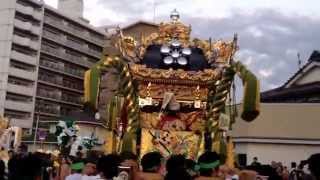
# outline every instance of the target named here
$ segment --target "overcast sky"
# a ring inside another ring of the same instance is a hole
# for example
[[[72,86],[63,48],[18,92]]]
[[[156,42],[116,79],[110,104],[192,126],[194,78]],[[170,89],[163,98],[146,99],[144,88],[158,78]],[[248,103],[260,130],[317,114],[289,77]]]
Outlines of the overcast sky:
[[[121,26],[140,20],[154,21],[157,23],[167,19],[170,13],[175,7],[180,13],[181,18],[184,23],[192,25],[193,36],[199,36],[206,39],[210,37],[214,39],[231,39],[234,33],[238,33],[240,49],[237,55],[238,59],[245,63],[258,77],[261,82],[262,90],[266,90],[280,86],[291,76],[297,71],[298,67],[297,53],[301,53],[301,58],[304,64],[314,49],[320,49],[319,45],[320,39],[320,0],[208,0],[140,0],[136,1],[130,0],[84,0],[85,6],[84,16],[95,26],[119,24]],[[45,0],[46,3],[54,7],[57,7],[57,0]]]

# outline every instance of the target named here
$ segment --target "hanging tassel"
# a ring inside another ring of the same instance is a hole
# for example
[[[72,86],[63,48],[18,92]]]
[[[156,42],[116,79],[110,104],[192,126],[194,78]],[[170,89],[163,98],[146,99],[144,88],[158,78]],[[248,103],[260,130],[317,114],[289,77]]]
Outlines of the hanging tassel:
[[[226,165],[230,168],[232,169],[235,168],[234,163],[235,165],[234,147],[233,142],[231,137],[228,137],[227,140],[227,149],[226,147],[227,154]]]

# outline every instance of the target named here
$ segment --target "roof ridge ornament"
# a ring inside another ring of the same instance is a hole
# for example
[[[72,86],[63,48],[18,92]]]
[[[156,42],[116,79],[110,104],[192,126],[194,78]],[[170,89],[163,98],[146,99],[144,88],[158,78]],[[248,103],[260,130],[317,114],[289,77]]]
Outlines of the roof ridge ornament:
[[[180,16],[179,12],[175,9],[171,12],[170,17],[171,21],[174,23],[178,22],[180,18]]]

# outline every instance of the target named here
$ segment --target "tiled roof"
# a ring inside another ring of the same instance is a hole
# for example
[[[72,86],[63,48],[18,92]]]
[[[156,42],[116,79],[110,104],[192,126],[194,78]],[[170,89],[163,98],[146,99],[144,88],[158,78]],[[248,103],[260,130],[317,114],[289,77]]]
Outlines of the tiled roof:
[[[261,93],[261,102],[268,101],[266,100],[271,100],[277,98],[289,97],[302,96],[306,94],[315,93],[320,92],[320,82],[313,82],[315,83],[311,83],[297,86],[293,86],[289,88],[284,88],[282,87],[274,89]]]
[[[272,100],[272,99],[285,97],[292,96],[302,95],[308,93],[312,93],[316,91],[320,92],[320,78],[319,76],[319,81],[302,85],[290,85],[290,87],[287,87],[289,83],[291,83],[296,77],[302,73],[314,62],[320,62],[320,52],[316,50],[310,55],[310,56],[307,63],[301,68],[281,86],[277,88],[266,91],[261,93],[261,101],[263,102],[268,100]]]
[[[312,54],[310,56],[306,64],[301,68],[292,76],[281,86],[283,87],[287,86],[296,76],[303,72],[303,70],[313,62],[320,62],[320,52],[318,50],[314,50]]]

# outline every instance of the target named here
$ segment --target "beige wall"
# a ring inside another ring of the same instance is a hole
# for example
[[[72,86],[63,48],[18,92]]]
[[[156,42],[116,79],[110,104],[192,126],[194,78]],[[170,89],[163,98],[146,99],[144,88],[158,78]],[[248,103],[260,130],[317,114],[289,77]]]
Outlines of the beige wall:
[[[146,24],[147,23],[139,23],[137,24],[124,29],[123,30],[124,35],[128,35],[134,37],[135,39],[135,40],[139,41],[141,40],[141,36],[143,36],[145,37],[153,33],[158,32],[158,26]]]
[[[247,154],[247,159],[248,163],[251,163],[253,157],[257,156],[262,163],[269,163],[273,160],[282,162],[289,167],[291,161],[299,162],[308,158],[312,153],[320,153],[320,104],[295,104],[261,103],[261,114],[255,121],[248,123],[238,118],[235,124],[234,124],[232,133],[236,147],[236,152],[239,153]]]
[[[262,137],[275,138],[279,137],[284,138],[311,139],[316,139],[320,140],[320,134],[319,130],[320,126],[320,103],[308,104],[292,104],[270,103],[262,103],[260,108],[262,109],[258,118],[252,122],[248,123],[238,118],[234,124],[232,133],[234,137]]]
[[[271,162],[272,161],[281,162],[285,165],[289,167],[291,162],[296,162],[299,164],[301,160],[305,160],[312,154],[316,153],[320,153],[320,145],[315,145],[311,146],[307,145],[299,145],[277,144],[265,144],[245,143],[240,143],[236,145],[236,152],[238,153],[242,153],[247,154],[247,162],[249,165],[252,161],[253,157],[258,157],[259,161],[264,164],[270,164]]]

